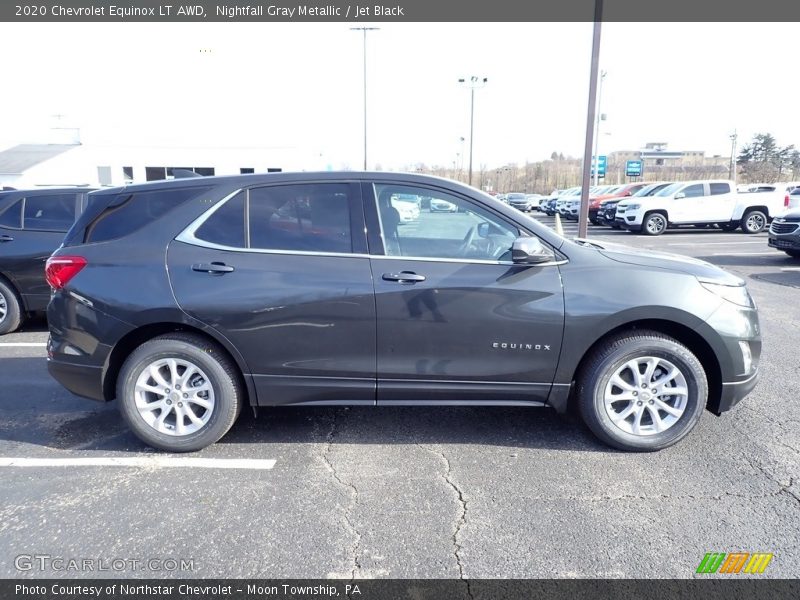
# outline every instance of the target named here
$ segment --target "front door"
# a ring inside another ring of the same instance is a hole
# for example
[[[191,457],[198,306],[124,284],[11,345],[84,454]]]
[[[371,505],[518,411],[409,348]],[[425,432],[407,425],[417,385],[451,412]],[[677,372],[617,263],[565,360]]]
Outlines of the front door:
[[[558,266],[522,266],[511,264],[510,251],[513,241],[522,233],[514,223],[465,197],[434,188],[378,183],[364,187],[368,217],[379,223],[383,249],[376,252],[374,240],[370,238],[376,295],[378,404],[429,402],[541,402],[547,398],[556,368],[564,322],[564,303]],[[399,196],[418,199],[419,215],[410,221],[401,220],[392,205]]]
[[[375,404],[375,317],[374,294],[364,232],[364,224],[359,185],[354,182],[259,186],[239,192],[199,224],[182,233],[169,247],[168,264],[176,299],[183,310],[225,336],[242,354],[254,379],[260,405],[337,402]]]

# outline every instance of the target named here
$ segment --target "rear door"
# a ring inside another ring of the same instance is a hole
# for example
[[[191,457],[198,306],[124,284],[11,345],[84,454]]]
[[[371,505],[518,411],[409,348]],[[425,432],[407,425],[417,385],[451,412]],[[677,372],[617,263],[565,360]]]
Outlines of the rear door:
[[[516,224],[467,197],[438,188],[377,182],[364,188],[369,230],[382,236],[370,236],[371,261],[376,293],[378,404],[433,402],[541,402],[547,398],[557,364],[564,322],[564,303],[558,266],[555,260],[549,265],[517,266],[510,261],[511,244],[522,232]],[[391,209],[390,198],[400,192],[456,205],[456,212],[430,212],[425,201],[417,221],[402,224]]]
[[[375,404],[375,315],[374,292],[366,244],[360,184],[354,182],[265,185],[242,190],[211,210],[169,245],[167,261],[176,299],[183,310],[227,337],[243,356],[254,379],[260,405],[341,402]]]
[[[736,194],[728,182],[709,182],[709,195],[706,199],[706,206],[705,210],[706,220],[712,222],[721,222],[730,221],[733,214],[736,201]]]
[[[43,311],[49,299],[50,291],[44,276],[44,265],[47,259],[58,247],[74,221],[82,192],[49,191],[38,191],[22,195],[0,217],[0,271],[10,278],[22,297],[26,311]]]

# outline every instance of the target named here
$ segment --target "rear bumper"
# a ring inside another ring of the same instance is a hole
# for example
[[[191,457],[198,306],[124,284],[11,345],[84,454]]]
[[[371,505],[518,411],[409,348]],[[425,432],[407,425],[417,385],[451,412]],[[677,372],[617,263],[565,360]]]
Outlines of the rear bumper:
[[[48,359],[48,370],[51,376],[69,391],[76,395],[86,398],[99,401],[105,401],[103,390],[103,368],[81,364],[77,364],[59,360]]]

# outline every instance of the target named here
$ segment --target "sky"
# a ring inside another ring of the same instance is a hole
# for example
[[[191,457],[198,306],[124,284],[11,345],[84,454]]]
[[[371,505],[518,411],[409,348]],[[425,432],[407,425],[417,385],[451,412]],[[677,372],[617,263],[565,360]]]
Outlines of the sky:
[[[223,23],[0,23],[0,145],[47,141],[50,126],[79,127],[84,144],[115,145],[292,148],[318,157],[335,169],[363,167],[363,34],[346,23]],[[487,84],[474,92],[474,169],[546,159],[553,151],[581,157],[585,134],[592,35],[592,23],[375,23],[358,23],[381,28],[367,35],[368,167],[401,170],[418,164],[467,167],[470,129],[470,91],[457,83],[459,78],[487,77]],[[760,132],[772,132],[780,145],[800,144],[800,121],[797,117],[796,43],[794,23],[603,23],[600,68],[607,73],[602,87],[600,153],[638,149],[648,142],[667,142],[672,150],[702,150],[729,157],[734,129],[741,145]]]

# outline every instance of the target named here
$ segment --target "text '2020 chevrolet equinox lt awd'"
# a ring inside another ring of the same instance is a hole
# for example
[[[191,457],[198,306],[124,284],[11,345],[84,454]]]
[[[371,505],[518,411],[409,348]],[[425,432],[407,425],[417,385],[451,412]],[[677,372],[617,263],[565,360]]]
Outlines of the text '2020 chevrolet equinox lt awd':
[[[564,412],[571,397],[591,430],[604,442],[624,450],[657,450],[675,443],[691,431],[705,407],[717,415],[731,408],[755,386],[761,345],[757,311],[743,281],[712,265],[694,259],[564,239],[542,224],[468,186],[422,175],[371,173],[285,173],[166,181],[98,191],[46,266],[53,293],[49,306],[49,371],[73,393],[97,400],[117,399],[123,417],[140,438],[154,447],[174,451],[194,451],[217,441],[229,430],[243,405],[464,405],[549,406]],[[419,199],[419,218],[403,223],[392,203],[397,197]],[[437,201],[457,208],[441,213],[431,208]]]

